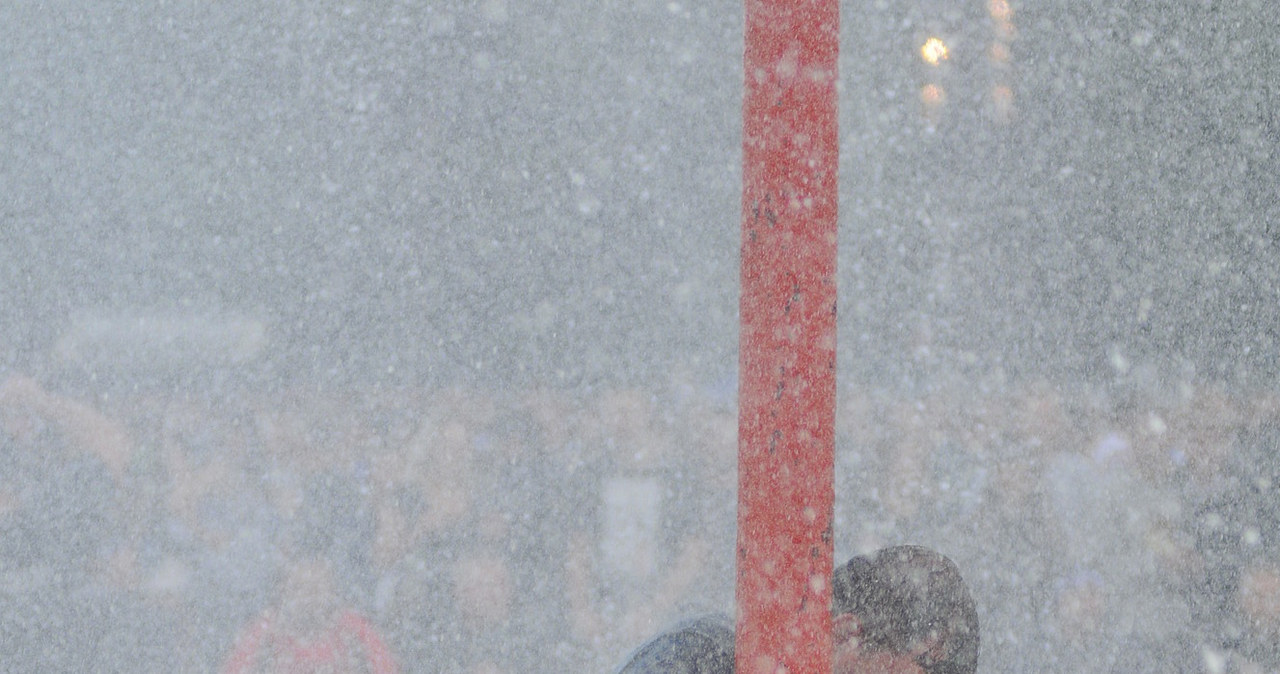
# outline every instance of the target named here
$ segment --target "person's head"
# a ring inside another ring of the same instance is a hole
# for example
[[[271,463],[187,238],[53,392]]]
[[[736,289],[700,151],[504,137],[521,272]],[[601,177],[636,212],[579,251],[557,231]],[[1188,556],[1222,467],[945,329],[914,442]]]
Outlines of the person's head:
[[[955,564],[940,553],[918,546],[899,546],[884,549],[870,556],[857,556],[836,570],[833,582],[833,638],[835,653],[834,674],[908,673],[945,674],[974,674],[977,665],[979,645],[979,627],[975,604]]]

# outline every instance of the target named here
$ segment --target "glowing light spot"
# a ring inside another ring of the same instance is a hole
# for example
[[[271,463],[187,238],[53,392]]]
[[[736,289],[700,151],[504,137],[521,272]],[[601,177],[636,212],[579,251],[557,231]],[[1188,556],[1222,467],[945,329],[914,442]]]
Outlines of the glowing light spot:
[[[995,19],[1002,21],[1006,21],[1010,19],[1012,15],[1012,10],[1008,0],[989,0],[988,6],[990,15]]]
[[[928,84],[921,88],[921,100],[926,106],[933,107],[940,105],[945,102],[946,98],[945,90],[940,86],[933,84]]]
[[[1015,33],[1015,30],[1012,18],[1013,12],[1008,0],[989,0],[988,5],[989,13],[995,24],[995,30],[998,35],[1005,39],[1012,39]]]
[[[946,60],[949,56],[949,49],[942,40],[936,37],[930,37],[921,48],[921,54],[923,59],[931,65],[938,65],[941,61]]]
[[[945,107],[947,95],[945,91],[940,85],[930,83],[923,86],[920,90],[923,117],[928,124],[930,129],[940,121]]]

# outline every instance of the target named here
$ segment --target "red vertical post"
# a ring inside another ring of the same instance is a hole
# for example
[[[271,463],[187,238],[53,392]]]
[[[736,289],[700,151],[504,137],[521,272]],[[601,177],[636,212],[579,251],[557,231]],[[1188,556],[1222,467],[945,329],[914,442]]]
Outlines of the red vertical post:
[[[738,674],[815,674],[831,672],[830,602],[831,598],[834,435],[838,137],[836,91],[838,43],[838,0],[745,0],[739,419],[739,484],[736,664]]]

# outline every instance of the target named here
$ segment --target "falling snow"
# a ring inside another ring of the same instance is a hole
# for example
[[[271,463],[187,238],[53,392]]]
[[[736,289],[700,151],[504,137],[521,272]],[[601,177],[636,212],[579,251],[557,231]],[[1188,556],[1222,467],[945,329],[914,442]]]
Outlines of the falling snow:
[[[0,644],[6,671],[262,671],[285,667],[437,672],[608,672],[638,645],[678,621],[734,611],[743,67],[741,3],[559,1],[239,3],[42,3],[14,0],[0,7]],[[1280,238],[1277,13],[1267,1],[1063,2],[843,2],[839,80],[840,173],[835,514],[836,559],[898,543],[928,544],[957,560],[976,598],[984,632],[979,672],[1268,672],[1280,669],[1280,360]]]

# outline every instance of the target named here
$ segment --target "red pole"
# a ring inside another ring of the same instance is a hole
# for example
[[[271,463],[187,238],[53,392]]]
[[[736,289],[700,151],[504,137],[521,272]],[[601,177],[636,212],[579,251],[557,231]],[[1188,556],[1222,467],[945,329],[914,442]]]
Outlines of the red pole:
[[[833,498],[838,144],[836,90],[838,43],[838,0],[745,0],[742,241],[741,254],[739,437],[739,484],[736,668],[738,674],[821,674],[831,672],[830,581],[833,563],[831,526]]]

